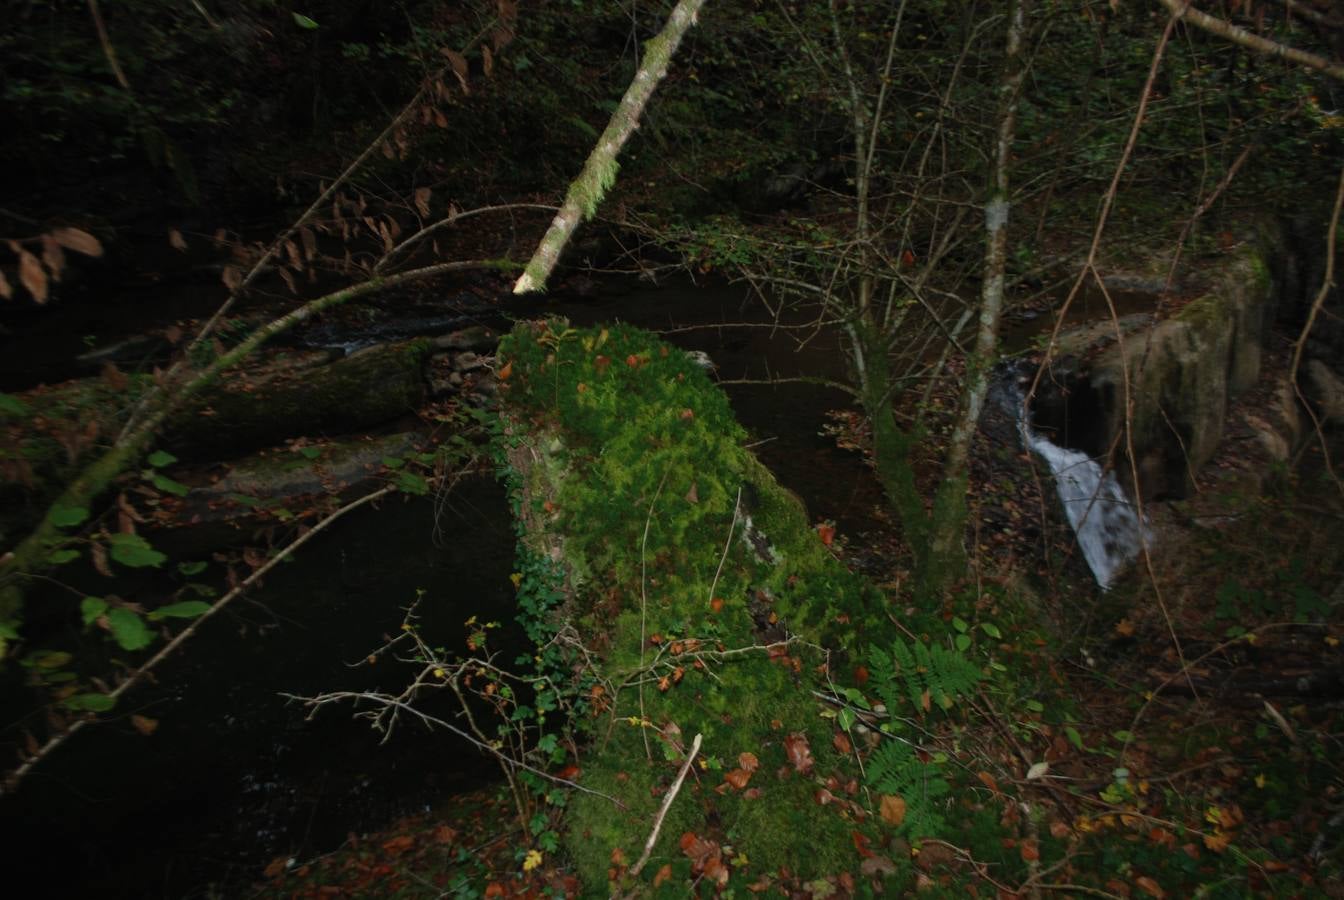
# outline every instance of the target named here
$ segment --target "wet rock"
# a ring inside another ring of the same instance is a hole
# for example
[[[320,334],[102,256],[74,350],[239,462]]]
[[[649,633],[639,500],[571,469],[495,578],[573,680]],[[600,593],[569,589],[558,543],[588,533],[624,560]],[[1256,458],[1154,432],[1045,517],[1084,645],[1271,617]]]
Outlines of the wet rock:
[[[463,373],[474,371],[485,367],[488,359],[471,351],[467,351],[459,354],[453,358],[452,365],[454,372]]]
[[[463,351],[491,351],[497,346],[499,339],[498,333],[485,326],[474,326],[432,338],[432,344],[436,350]]]

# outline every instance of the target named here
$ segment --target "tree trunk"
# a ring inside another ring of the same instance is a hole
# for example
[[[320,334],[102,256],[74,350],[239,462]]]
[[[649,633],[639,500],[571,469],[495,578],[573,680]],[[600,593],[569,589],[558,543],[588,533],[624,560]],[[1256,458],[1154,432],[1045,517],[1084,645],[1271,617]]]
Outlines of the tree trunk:
[[[920,576],[921,586],[930,591],[941,590],[958,568],[964,556],[962,539],[967,513],[966,501],[969,453],[989,384],[990,371],[997,353],[999,327],[1003,305],[1009,214],[1009,166],[1015,131],[1015,114],[1024,71],[1021,51],[1027,0],[1018,0],[1010,10],[993,176],[993,184],[985,210],[986,239],[979,324],[975,346],[967,362],[966,387],[963,394],[961,414],[952,434],[945,461],[944,476],[936,493],[930,527],[930,543]]]
[[[644,59],[579,175],[570,185],[564,203],[513,289],[513,293],[520,294],[541,290],[580,221],[591,218],[608,189],[615,181],[618,168],[616,158],[626,141],[638,126],[642,113],[658,84],[664,76],[684,34],[696,20],[697,13],[706,0],[679,0],[660,34],[647,43]]]

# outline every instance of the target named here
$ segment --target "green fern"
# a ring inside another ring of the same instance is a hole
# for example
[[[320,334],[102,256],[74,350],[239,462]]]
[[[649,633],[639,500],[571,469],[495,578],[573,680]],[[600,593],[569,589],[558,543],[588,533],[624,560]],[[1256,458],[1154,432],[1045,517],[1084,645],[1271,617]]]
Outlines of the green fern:
[[[936,645],[930,646],[919,640],[909,644],[897,637],[888,652],[877,646],[870,651],[875,687],[889,713],[893,714],[900,703],[899,689],[903,687],[911,703],[919,710],[928,710],[931,701],[944,710],[951,708],[958,697],[969,694],[981,677],[981,671],[961,652]]]
[[[889,738],[874,753],[866,765],[866,780],[877,793],[900,797],[906,803],[905,816],[897,830],[918,837],[930,836],[939,832],[945,823],[937,802],[950,793],[950,786],[942,776],[940,763],[933,759],[925,761],[910,744]]]

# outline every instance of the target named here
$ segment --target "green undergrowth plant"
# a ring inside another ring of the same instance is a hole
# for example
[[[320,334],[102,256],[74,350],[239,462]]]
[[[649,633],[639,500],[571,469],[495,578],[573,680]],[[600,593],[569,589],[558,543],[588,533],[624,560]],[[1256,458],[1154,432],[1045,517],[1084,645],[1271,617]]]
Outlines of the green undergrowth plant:
[[[874,890],[909,876],[909,853],[894,842],[904,819],[891,813],[896,798],[916,810],[917,834],[933,834],[950,785],[938,759],[894,766],[888,739],[856,721],[856,711],[871,710],[882,694],[835,687],[876,652],[884,688],[933,701],[940,716],[979,678],[978,664],[953,644],[945,622],[932,643],[901,641],[883,594],[837,562],[809,524],[803,506],[751,456],[725,396],[686,354],[625,325],[582,331],[554,321],[520,324],[501,342],[497,369],[504,397],[498,457],[511,490],[524,558],[549,587],[536,638],[571,675],[569,691],[586,705],[574,761],[587,792],[573,795],[564,827],[566,847],[588,892],[634,889],[684,897],[689,881],[705,889],[833,889],[866,877]],[[704,742],[666,815],[647,861],[640,854],[696,735]],[[864,785],[863,760],[879,760],[878,788],[910,795],[886,800]]]

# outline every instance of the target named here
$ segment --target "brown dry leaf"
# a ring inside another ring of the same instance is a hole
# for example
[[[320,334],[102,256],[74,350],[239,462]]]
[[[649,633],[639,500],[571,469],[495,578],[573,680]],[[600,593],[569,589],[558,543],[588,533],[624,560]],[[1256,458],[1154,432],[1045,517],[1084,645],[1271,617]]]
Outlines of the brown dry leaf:
[[[729,870],[717,854],[705,862],[703,874],[705,878],[712,882],[716,883],[720,886],[726,885],[729,879]]]
[[[175,228],[171,228],[168,233],[168,238],[170,246],[174,249],[180,251],[188,251],[188,245],[180,231]]]
[[[1035,840],[1024,840],[1019,847],[1021,857],[1024,861],[1031,862],[1039,860],[1040,856],[1038,844]]]
[[[50,271],[52,281],[60,283],[61,273],[65,265],[65,256],[60,244],[49,235],[44,233],[41,238],[43,247],[42,256],[42,261]]]
[[[725,782],[738,791],[745,789],[751,777],[751,772],[741,768],[730,770],[725,775]]]
[[[907,805],[902,797],[894,795],[882,795],[880,799],[879,813],[883,821],[893,827],[898,827],[903,823],[907,810]]]
[[[1114,629],[1117,634],[1123,637],[1128,637],[1133,636],[1135,629],[1135,625],[1126,618],[1122,618],[1119,622],[1117,622]]]
[[[159,721],[139,714],[135,714],[131,716],[131,723],[137,732],[145,736],[149,736],[153,734],[159,725]]]
[[[433,833],[433,837],[436,843],[446,845],[454,843],[458,835],[458,831],[446,825],[439,825]]]
[[[837,751],[842,754],[847,755],[852,752],[852,745],[847,735],[843,732],[836,732],[833,738],[833,745]]]
[[[1226,850],[1230,843],[1231,838],[1229,834],[1225,833],[1215,833],[1213,834],[1204,834],[1203,839],[1204,846],[1214,852],[1220,854]]]
[[[685,496],[685,500],[690,503],[694,504],[698,504],[698,490],[697,485],[694,481]]]
[[[1146,893],[1151,896],[1157,898],[1164,898],[1166,893],[1155,880],[1147,876],[1140,876],[1135,879],[1135,884]]]
[[[421,216],[426,217],[430,216],[430,202],[432,191],[430,187],[420,187],[415,190],[413,196],[414,204]]]
[[[297,286],[293,275],[288,269],[278,268],[277,272],[292,294],[298,295]]]
[[[469,95],[470,91],[467,80],[468,68],[467,60],[461,53],[446,47],[439,50],[440,54],[447,58],[455,74],[464,93]]]
[[[989,790],[995,794],[1001,793],[1000,789],[996,781],[991,774],[985,771],[976,772],[977,777]]]
[[[306,227],[301,227],[298,232],[304,251],[306,258],[310,261],[316,257],[317,251],[316,237],[313,231]]]
[[[91,561],[96,571],[100,574],[108,578],[114,577],[113,573],[110,567],[108,553],[106,547],[102,544],[94,541],[90,546]]]
[[[242,275],[238,268],[232,265],[226,265],[222,272],[222,280],[224,284],[231,292],[236,290],[242,285]]]
[[[44,304],[48,297],[48,287],[46,274],[36,256],[29,252],[19,248],[19,280],[38,304]]]
[[[751,752],[743,752],[739,754],[738,760],[740,767],[750,774],[759,768],[759,762],[757,757]]]
[[[103,249],[99,241],[91,234],[84,230],[71,227],[57,228],[51,233],[51,237],[62,246],[66,248],[90,257],[102,257]]]
[[[1051,835],[1058,840],[1062,840],[1070,834],[1072,830],[1068,824],[1061,820],[1056,820],[1050,823],[1049,830]]]
[[[271,861],[262,872],[266,878],[277,878],[286,871],[288,861],[288,857],[284,856],[278,856]]]
[[[415,842],[413,837],[409,835],[401,835],[384,842],[381,846],[389,855],[396,856],[401,854],[412,848]]]
[[[794,770],[801,774],[807,775],[813,768],[814,762],[806,736],[801,733],[793,733],[785,738],[784,743],[787,757]]]
[[[175,345],[179,343],[183,336],[183,332],[181,328],[176,325],[172,325],[164,330],[163,334],[166,340],[171,344]]]
[[[883,877],[893,875],[898,871],[895,865],[888,857],[879,855],[871,855],[863,860],[860,866],[861,873],[866,876],[879,875]]]
[[[494,67],[492,51],[488,45],[482,45],[483,70],[487,78],[492,76]]]
[[[434,124],[437,128],[444,129],[448,127],[448,122],[445,115],[438,107],[434,107],[432,112]]]
[[[284,241],[284,247],[289,260],[290,266],[296,271],[302,271],[304,267],[304,262],[299,250],[298,245],[291,239]]]
[[[2,272],[0,272],[0,298],[7,300],[12,299],[13,293],[12,287]]]
[[[672,865],[669,863],[663,865],[657,872],[653,880],[653,887],[656,889],[671,878],[672,874]]]

